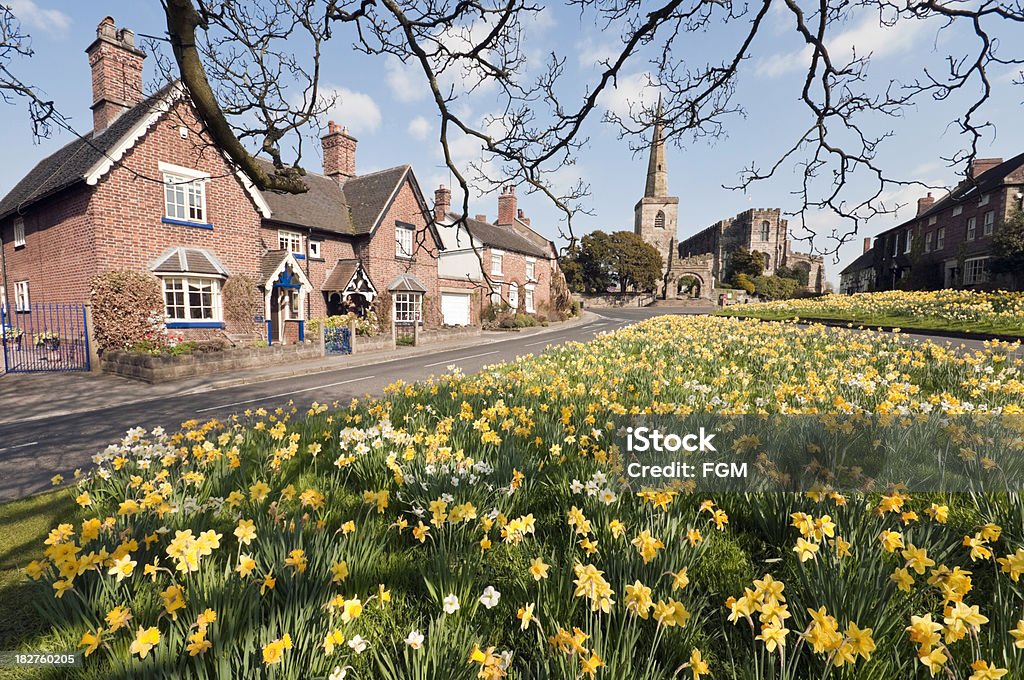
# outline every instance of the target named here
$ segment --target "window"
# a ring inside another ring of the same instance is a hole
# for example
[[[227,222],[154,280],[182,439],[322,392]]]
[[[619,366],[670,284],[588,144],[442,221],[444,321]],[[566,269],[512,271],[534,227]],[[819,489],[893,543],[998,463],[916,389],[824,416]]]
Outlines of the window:
[[[285,250],[298,255],[304,255],[302,235],[298,232],[286,230],[278,230],[278,250]]]
[[[986,278],[986,265],[987,257],[983,257],[966,260],[964,266],[964,275],[963,284],[968,285],[984,282]]]
[[[936,235],[936,250],[942,250],[944,247],[944,243],[945,227],[942,227],[937,230]]]
[[[7,301],[6,290],[4,285],[0,284],[0,310],[3,314],[7,314]]]
[[[768,241],[770,237],[770,221],[764,220],[761,224],[761,241]]]
[[[897,256],[899,251],[899,238],[898,234],[893,234],[892,238],[893,240],[893,244],[892,253],[893,257]]]
[[[984,206],[989,204],[990,198],[990,194],[985,194],[980,197],[979,204],[979,206]]]
[[[165,216],[170,219],[201,223],[205,222],[206,209],[205,200],[205,181],[180,175],[164,173],[165,191]]]
[[[15,283],[15,302],[14,306],[16,311],[26,312],[30,311],[31,307],[28,281],[20,281]]]
[[[904,248],[904,253],[910,253],[912,248],[912,243],[913,233],[911,230],[907,230]]]
[[[666,219],[663,211],[659,211],[656,215],[654,224],[656,228],[661,229],[665,228],[665,223]]]
[[[930,253],[932,251],[933,237],[934,236],[933,232],[928,232],[925,236],[924,249],[926,253]]]
[[[26,246],[26,240],[24,220],[20,217],[16,217],[14,221],[14,247],[18,248]]]
[[[958,216],[962,214],[963,210],[963,206],[962,205],[958,205],[953,207],[952,214],[954,216]]]
[[[987,211],[983,217],[983,236],[992,236],[994,229],[994,225],[995,211]]]
[[[526,261],[526,278],[530,281],[536,281],[536,261],[529,257]]]
[[[405,258],[412,258],[413,254],[413,229],[400,225],[396,227],[396,257]]]
[[[514,310],[518,309],[519,304],[518,295],[518,291],[519,289],[517,284],[513,283],[509,287],[509,292],[508,297],[509,307]]]
[[[524,292],[525,302],[525,308],[526,312],[531,313],[535,312],[534,301],[534,290],[531,288],[526,288]]]
[[[934,215],[929,218],[928,223],[929,226],[935,225],[937,222],[937,215]]]
[[[976,217],[970,217],[967,221],[966,240],[971,241],[975,240],[976,232]]]
[[[422,321],[422,295],[419,293],[395,293],[394,303],[396,323],[401,323],[405,324],[418,323]]]
[[[491,291],[490,300],[491,304],[496,306],[501,303],[501,284],[491,284]]]
[[[168,277],[163,279],[165,306],[165,315],[168,322],[220,322],[220,281],[216,279],[192,277]]]
[[[503,252],[499,251],[492,251],[491,258],[491,275],[502,275],[502,266]]]
[[[323,259],[322,254],[322,241],[316,240],[311,240],[308,242],[309,250],[309,257],[312,259]]]

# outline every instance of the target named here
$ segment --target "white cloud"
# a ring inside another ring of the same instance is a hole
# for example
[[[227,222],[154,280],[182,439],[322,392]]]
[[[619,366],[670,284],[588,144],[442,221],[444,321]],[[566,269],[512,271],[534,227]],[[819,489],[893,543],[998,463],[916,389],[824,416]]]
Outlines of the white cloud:
[[[658,96],[658,88],[651,84],[651,77],[649,73],[642,72],[619,77],[614,88],[605,90],[599,98],[599,102],[606,110],[623,118],[628,117],[631,112],[637,112],[639,107],[652,107],[656,104]]]
[[[918,19],[902,20],[894,26],[880,25],[877,15],[867,17],[854,27],[825,39],[834,64],[841,65],[853,58],[855,53],[858,58],[870,55],[877,58],[908,51],[914,49],[916,40],[922,33],[925,26],[923,21]],[[755,67],[756,75],[762,77],[776,77],[808,67],[813,49],[809,45],[799,50],[787,53],[778,53],[758,60]]]
[[[389,55],[385,63],[386,79],[392,95],[396,100],[407,103],[423,99],[428,93],[429,89],[424,79],[418,76],[417,71],[413,66],[405,64],[395,56]]]
[[[613,59],[621,49],[621,45],[617,47],[613,41],[602,41],[596,40],[592,37],[587,37],[582,40],[578,41],[575,46],[578,54],[579,65],[583,68],[604,68],[600,66],[601,62]]]
[[[41,8],[34,0],[5,0],[4,4],[8,6],[17,18],[27,27],[41,30],[51,35],[60,37],[66,34],[71,24],[71,18],[61,10]]]
[[[336,121],[341,125],[347,127],[352,134],[369,133],[374,132],[380,127],[382,116],[379,108],[371,96],[365,93],[357,92],[344,87],[328,87],[324,89],[324,97],[337,96],[335,104],[328,112],[327,118]]]
[[[417,116],[410,121],[407,130],[412,137],[418,140],[426,140],[428,136],[432,131],[432,127],[428,120],[422,116]]]

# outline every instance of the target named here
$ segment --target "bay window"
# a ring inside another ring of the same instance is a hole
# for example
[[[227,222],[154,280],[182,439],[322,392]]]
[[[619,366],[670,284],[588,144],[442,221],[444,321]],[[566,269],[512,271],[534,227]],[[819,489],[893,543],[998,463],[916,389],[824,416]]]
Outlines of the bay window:
[[[422,293],[394,293],[394,318],[396,323],[401,324],[422,323]]]
[[[166,277],[162,279],[165,305],[165,316],[168,324],[200,322],[212,323],[221,322],[220,280],[215,278],[182,276],[180,277]]]

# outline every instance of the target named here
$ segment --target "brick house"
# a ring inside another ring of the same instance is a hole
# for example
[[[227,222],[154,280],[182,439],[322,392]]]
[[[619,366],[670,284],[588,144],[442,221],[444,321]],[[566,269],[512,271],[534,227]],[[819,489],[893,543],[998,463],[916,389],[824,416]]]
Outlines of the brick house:
[[[504,305],[531,314],[547,311],[554,298],[552,284],[561,274],[558,266],[557,251],[553,243],[533,230],[522,209],[518,209],[514,186],[503,187],[498,199],[498,216],[495,223],[488,222],[485,214],[480,214],[460,222],[460,216],[450,211],[451,191],[442,185],[435,191],[434,218],[444,246],[438,262],[442,313],[445,325],[479,325],[488,307]]]
[[[975,159],[970,171],[970,179],[964,180],[946,196],[937,201],[930,193],[918,201],[917,213],[913,218],[876,236],[874,242],[875,290],[889,290],[898,287],[924,289],[951,288],[980,288],[998,286],[1001,282],[992,280],[985,264],[991,255],[993,236],[997,229],[1017,211],[1022,209],[1024,198],[1024,153],[1004,162],[1002,158]]]
[[[875,290],[876,272],[874,266],[875,256],[871,238],[864,238],[862,254],[840,272],[840,282],[839,291],[844,294],[851,294]]]
[[[87,50],[92,73],[94,127],[88,133],[42,160],[0,201],[0,241],[3,266],[0,297],[11,311],[26,311],[32,302],[84,302],[89,298],[90,282],[98,273],[117,269],[150,272],[162,280],[167,327],[188,338],[261,333],[273,341],[297,341],[305,319],[347,309],[365,311],[372,303],[389,319],[394,305],[396,320],[440,324],[436,259],[440,241],[431,227],[430,212],[409,165],[358,177],[355,171],[356,140],[332,123],[324,141],[324,175],[308,174],[308,194],[283,195],[260,191],[208,139],[182,85],[175,81],[146,98],[142,93],[143,53],[134,46],[134,34],[107,17],[98,26],[96,39]],[[254,282],[263,297],[262,309],[250,319],[226,320],[220,292],[229,277],[242,274]]]

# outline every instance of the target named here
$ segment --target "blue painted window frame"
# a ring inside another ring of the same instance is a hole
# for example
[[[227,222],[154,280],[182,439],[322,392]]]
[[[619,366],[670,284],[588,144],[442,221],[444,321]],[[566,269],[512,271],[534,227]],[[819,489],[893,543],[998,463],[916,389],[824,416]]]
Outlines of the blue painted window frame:
[[[209,230],[215,229],[212,223],[203,223],[164,217],[160,221],[163,223]]]
[[[224,327],[224,322],[214,321],[181,321],[177,322],[166,322],[165,325],[167,329],[177,329],[200,328],[215,329]]]

